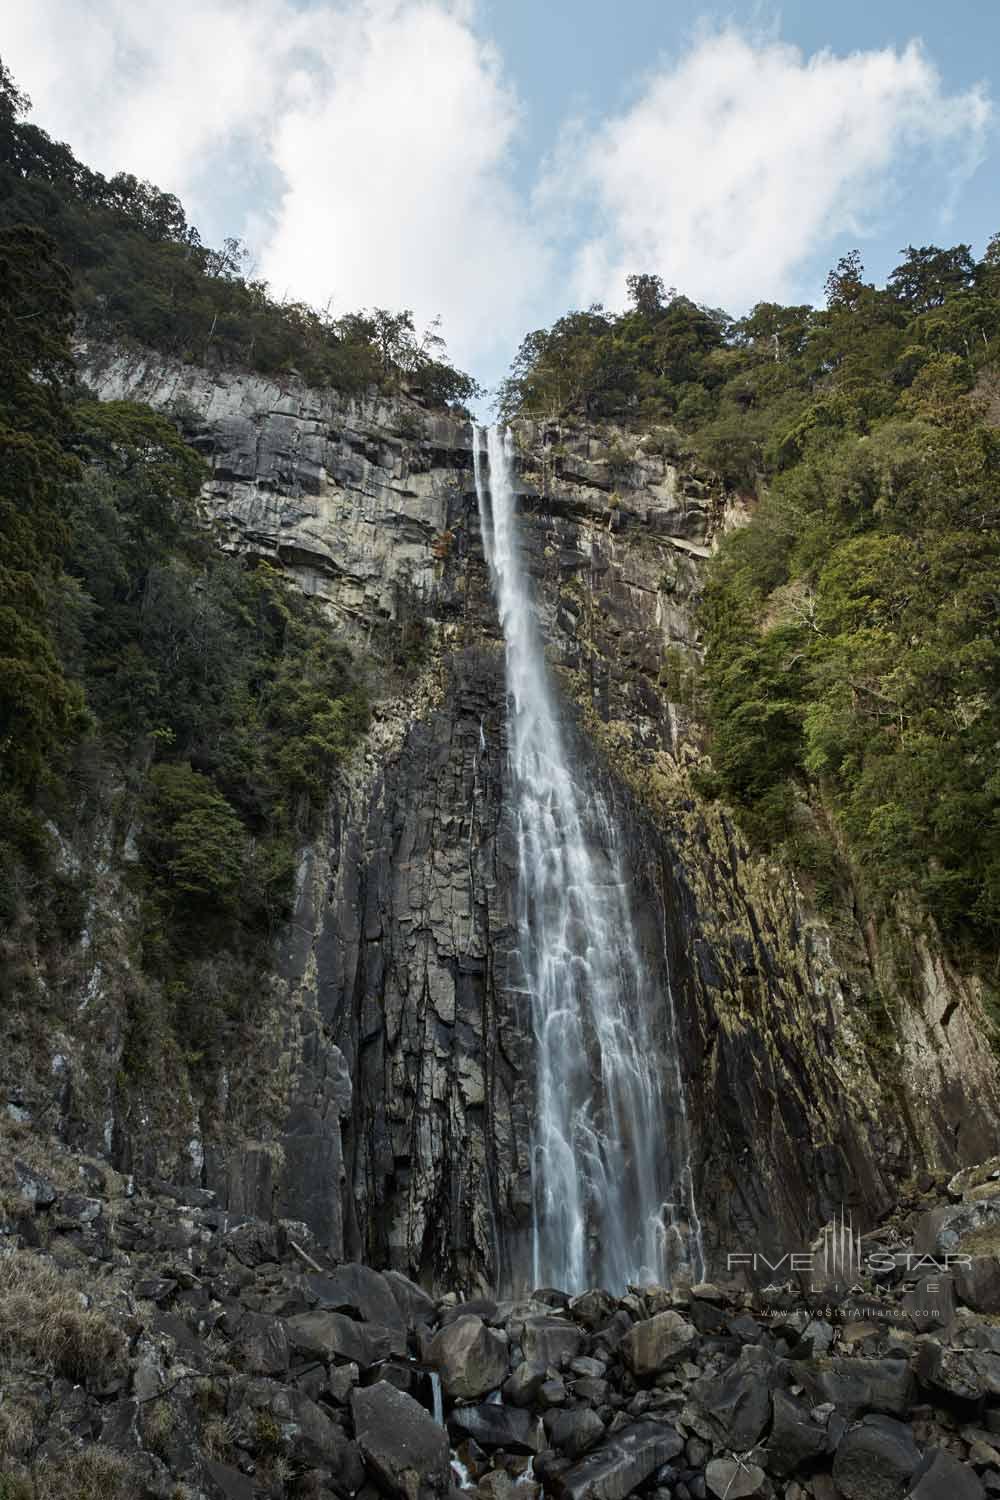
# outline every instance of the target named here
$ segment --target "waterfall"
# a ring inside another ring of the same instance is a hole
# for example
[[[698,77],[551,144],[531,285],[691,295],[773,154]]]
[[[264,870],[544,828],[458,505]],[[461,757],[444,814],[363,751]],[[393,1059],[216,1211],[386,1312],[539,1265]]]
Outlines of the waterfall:
[[[484,465],[481,429],[473,427],[473,464],[483,536],[506,646],[510,770],[518,862],[517,937],[509,983],[529,998],[535,1045],[536,1087],[532,1157],[534,1286],[549,1284],[574,1293],[596,1284],[620,1291],[631,1282],[668,1282],[678,1271],[700,1280],[704,1272],[701,1232],[692,1191],[688,1127],[677,1055],[673,998],[653,985],[642,958],[620,838],[600,789],[575,775],[560,722],[518,545],[512,437],[496,428],[487,429],[487,461]],[[652,1034],[657,1016],[659,1039],[671,1053],[663,1057]]]

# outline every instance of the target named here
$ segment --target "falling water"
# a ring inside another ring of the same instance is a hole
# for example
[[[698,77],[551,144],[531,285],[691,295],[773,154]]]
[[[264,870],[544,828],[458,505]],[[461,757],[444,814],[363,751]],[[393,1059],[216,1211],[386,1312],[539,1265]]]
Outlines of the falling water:
[[[506,644],[510,756],[519,869],[518,939],[512,983],[530,997],[537,1063],[533,1153],[533,1284],[552,1284],[573,1292],[595,1284],[622,1290],[629,1282],[669,1281],[679,1270],[700,1279],[704,1268],[700,1226],[692,1193],[688,1129],[675,1043],[672,997],[655,989],[641,957],[618,834],[597,785],[577,783],[567,753],[517,543],[512,439],[509,432],[487,429],[487,465],[483,463],[481,430],[474,427],[473,450],[475,481],[484,538]],[[672,1056],[659,1056],[649,1023],[658,1010]]]

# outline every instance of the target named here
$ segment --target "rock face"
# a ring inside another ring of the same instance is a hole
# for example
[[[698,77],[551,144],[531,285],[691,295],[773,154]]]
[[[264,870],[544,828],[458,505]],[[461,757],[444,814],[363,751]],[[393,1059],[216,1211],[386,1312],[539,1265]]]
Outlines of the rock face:
[[[172,411],[212,466],[203,504],[230,547],[283,565],[361,651],[421,638],[425,646],[375,710],[372,731],[334,789],[323,835],[301,852],[295,917],[280,941],[259,1032],[211,1090],[182,1074],[169,1096],[152,1087],[123,1110],[116,1086],[127,895],[120,849],[104,857],[90,949],[73,956],[89,1004],[47,1073],[6,1078],[13,1109],[57,1115],[63,1135],[129,1170],[213,1190],[233,1213],[303,1222],[334,1256],[394,1269],[430,1288],[507,1289],[527,1285],[534,1041],[523,997],[509,978],[515,871],[506,798],[503,654],[479,537],[467,424],[400,399],[352,400],[250,375],[214,374],[132,352],[92,349],[79,352],[84,376],[103,398],[135,398]],[[949,1170],[992,1148],[1000,1101],[977,988],[951,971],[923,935],[902,944],[910,1000],[898,1020],[888,1067],[871,1032],[868,996],[892,992],[900,967],[887,939],[844,912],[834,935],[780,870],[751,858],[724,813],[695,796],[687,772],[698,746],[688,713],[665,688],[665,648],[697,666],[693,613],[702,560],[729,513],[707,476],[678,464],[653,443],[607,432],[522,425],[523,534],[582,777],[596,777],[629,846],[643,957],[664,1000],[653,1031],[665,1051],[676,1019],[695,1150],[693,1169],[709,1261],[725,1270],[726,1254],[801,1248],[844,1200],[870,1219],[890,1206],[898,1179],[916,1165]]]

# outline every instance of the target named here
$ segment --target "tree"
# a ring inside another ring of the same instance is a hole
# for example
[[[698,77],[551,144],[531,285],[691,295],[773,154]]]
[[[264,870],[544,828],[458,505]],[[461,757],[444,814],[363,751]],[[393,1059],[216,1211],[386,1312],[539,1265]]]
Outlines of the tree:
[[[664,308],[667,302],[674,294],[673,289],[666,294],[662,277],[654,274],[633,274],[626,276],[626,286],[629,298],[635,311],[647,318],[655,318]]]
[[[887,287],[896,298],[915,313],[921,313],[943,304],[946,298],[971,287],[975,279],[976,267],[969,245],[961,244],[948,250],[931,245],[916,249],[911,245],[901,252],[906,257],[888,278]]]
[[[839,259],[835,268],[828,273],[825,284],[825,291],[828,309],[850,309],[854,307],[865,285],[863,280],[864,268],[859,249],[854,249]]]

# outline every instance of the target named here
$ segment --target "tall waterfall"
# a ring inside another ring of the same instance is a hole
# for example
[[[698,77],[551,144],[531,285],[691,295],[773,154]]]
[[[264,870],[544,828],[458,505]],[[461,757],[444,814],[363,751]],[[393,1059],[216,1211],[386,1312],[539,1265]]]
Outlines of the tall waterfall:
[[[487,465],[483,461],[481,429],[474,427],[473,460],[483,535],[506,645],[510,762],[519,869],[517,949],[510,982],[529,996],[537,1062],[533,1150],[533,1285],[551,1284],[572,1292],[597,1284],[621,1291],[631,1281],[668,1281],[679,1269],[700,1279],[704,1270],[701,1232],[691,1185],[689,1139],[669,984],[657,992],[642,961],[620,840],[599,787],[576,778],[559,720],[518,544],[511,433],[487,428]],[[652,1032],[658,1012],[657,1032],[669,1055],[659,1052]]]

